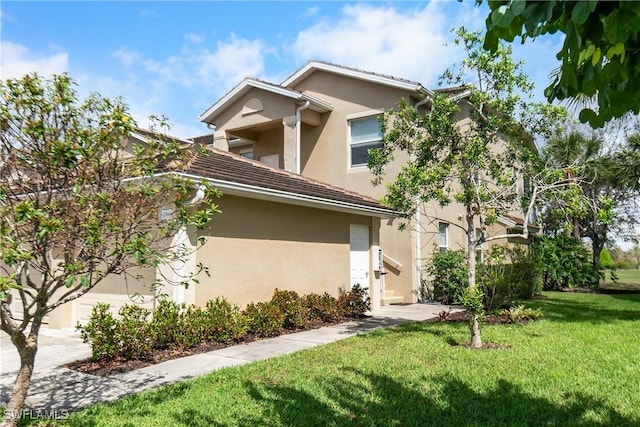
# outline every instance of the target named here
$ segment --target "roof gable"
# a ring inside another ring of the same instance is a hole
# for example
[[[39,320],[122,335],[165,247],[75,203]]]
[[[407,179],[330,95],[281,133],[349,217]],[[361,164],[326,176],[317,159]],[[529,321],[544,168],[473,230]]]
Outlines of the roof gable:
[[[302,102],[309,101],[311,109],[319,113],[330,111],[333,109],[332,105],[318,98],[295,90],[253,78],[246,78],[228,92],[198,117],[201,122],[212,123],[215,117],[227,106],[246,93],[255,88],[273,93],[277,95],[289,98],[293,100]]]
[[[429,94],[432,92],[424,87],[421,83],[409,80],[398,78],[392,76],[375,73],[329,63],[315,60],[311,60],[305,65],[290,76],[281,85],[289,88],[294,88],[302,81],[312,74],[318,71],[322,71],[343,76],[357,79],[373,83],[416,92],[423,94]]]

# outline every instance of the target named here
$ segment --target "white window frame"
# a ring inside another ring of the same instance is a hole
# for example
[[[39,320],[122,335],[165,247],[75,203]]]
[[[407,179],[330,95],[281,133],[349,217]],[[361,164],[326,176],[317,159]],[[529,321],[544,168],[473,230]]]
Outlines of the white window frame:
[[[448,251],[449,247],[449,223],[443,222],[438,222],[438,244],[440,253]],[[444,245],[442,244],[444,239]]]
[[[238,154],[243,157],[247,159],[252,160],[254,159],[254,151],[253,146],[249,148],[244,148],[239,150]]]
[[[476,251],[476,261],[479,262],[483,262],[485,257],[484,254],[484,245],[485,244],[481,243],[480,244],[476,244],[475,253]],[[476,240],[479,240],[482,234],[482,231],[478,228],[477,227],[475,231],[476,233]]]
[[[374,119],[377,121],[379,116],[383,114],[383,111],[377,110],[369,110],[369,111],[353,114],[347,116],[347,169],[351,171],[368,171],[367,163],[352,165],[352,145],[377,144],[378,142],[381,146],[383,136],[381,131],[379,139],[374,139],[366,141],[360,141],[355,144],[352,143],[351,128],[351,123],[360,120]]]

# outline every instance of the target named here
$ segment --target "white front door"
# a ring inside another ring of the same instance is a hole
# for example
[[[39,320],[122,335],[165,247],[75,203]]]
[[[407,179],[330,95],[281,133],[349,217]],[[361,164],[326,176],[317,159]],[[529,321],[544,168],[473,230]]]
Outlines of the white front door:
[[[350,225],[350,288],[357,284],[364,288],[369,288],[369,264],[370,260],[369,253],[369,226],[353,225]]]

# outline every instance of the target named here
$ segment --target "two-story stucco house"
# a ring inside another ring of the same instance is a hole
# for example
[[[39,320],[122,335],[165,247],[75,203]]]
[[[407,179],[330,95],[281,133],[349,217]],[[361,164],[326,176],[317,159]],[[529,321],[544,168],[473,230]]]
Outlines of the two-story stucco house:
[[[197,138],[203,143],[292,172],[378,199],[386,193],[384,185],[374,187],[371,183],[373,177],[367,167],[368,149],[382,145],[379,116],[403,99],[415,105],[426,101],[432,93],[420,83],[317,61],[310,61],[279,85],[247,77],[204,112],[199,119],[215,130],[213,135]],[[454,204],[443,208],[435,205],[423,205],[406,231],[398,231],[398,220],[392,218],[382,222],[380,229],[380,247],[371,250],[381,250],[384,274],[369,278],[381,292],[381,304],[416,301],[422,293],[424,283],[423,268],[433,251],[466,248],[466,234],[462,207]],[[461,100],[461,121],[465,121],[465,94],[460,89],[444,90]],[[385,173],[390,181],[406,159],[398,156]],[[497,228],[514,227],[518,221],[502,217]],[[483,257],[481,247],[477,256]]]
[[[200,151],[186,169],[172,172],[195,181],[207,180],[223,193],[218,203],[221,213],[215,215],[210,225],[201,231],[187,227],[174,235],[172,246],[181,245],[187,255],[184,261],[156,268],[140,268],[125,275],[109,275],[89,292],[74,300],[57,308],[44,321],[54,328],[68,328],[87,321],[96,302],[108,302],[115,314],[123,304],[135,302],[151,309],[158,294],[165,294],[174,301],[204,306],[208,300],[221,296],[242,307],[249,303],[269,300],[276,288],[296,291],[301,294],[326,292],[334,296],[356,283],[369,288],[373,307],[381,306],[379,282],[371,278],[380,276],[380,265],[371,259],[379,242],[380,223],[394,216],[394,212],[371,197],[254,161],[232,153],[208,147],[204,152]],[[198,276],[200,283],[186,288],[174,285],[154,286],[156,281],[178,283],[195,270],[199,264],[206,266],[211,274]],[[137,129],[129,138],[128,146],[146,142],[147,138],[168,137]],[[10,302],[13,318],[22,318],[22,301],[16,297]],[[199,238],[205,238],[206,244],[193,251]],[[193,141],[182,141],[186,147],[193,146]],[[162,211],[157,213],[160,219],[166,212]]]
[[[294,173],[379,199],[385,192],[385,186],[374,187],[371,182],[373,177],[367,167],[368,149],[380,146],[382,138],[378,117],[403,99],[416,105],[430,96],[431,92],[420,83],[317,61],[310,61],[279,85],[249,78],[242,81],[203,113],[199,119],[215,130],[213,136],[198,138],[201,142],[211,144],[217,149],[234,153]],[[382,222],[380,230],[380,245],[384,274],[369,279],[378,282],[381,304],[416,301],[422,290],[424,264],[433,251],[464,248],[466,240],[462,212],[459,206],[453,205],[445,208],[424,206],[422,212],[405,231],[398,231],[398,220],[390,219]],[[386,172],[391,179],[405,159],[398,157]]]
[[[221,212],[201,235],[189,230],[177,238],[188,246],[201,236],[209,238],[206,245],[192,255],[181,268],[187,270],[200,262],[210,269],[211,277],[202,277],[199,285],[185,289],[172,287],[162,290],[178,302],[204,304],[206,300],[222,296],[238,306],[269,299],[275,288],[337,295],[340,290],[358,284],[369,288],[373,309],[389,303],[416,302],[424,290],[424,266],[434,251],[466,248],[464,213],[459,205],[422,207],[407,229],[400,232],[396,213],[378,203],[385,192],[385,186],[373,187],[371,174],[367,167],[368,150],[382,144],[382,137],[378,117],[403,99],[414,104],[423,102],[432,95],[421,83],[311,60],[279,85],[251,78],[243,80],[205,111],[199,119],[215,132],[191,140],[208,148],[208,155],[198,157],[185,173],[190,177],[209,180],[224,193],[220,202]],[[124,284],[122,277],[112,277],[83,297],[53,312],[49,319],[51,326],[68,327],[87,319],[93,304],[99,301],[111,302],[116,308],[129,300],[130,293],[138,293],[152,300],[148,285],[166,273],[162,271],[143,271],[141,283]],[[399,156],[386,171],[389,182],[406,159]],[[518,219],[501,218],[498,227],[515,227]],[[149,135],[131,135],[141,141]],[[460,120],[465,120],[463,107]]]

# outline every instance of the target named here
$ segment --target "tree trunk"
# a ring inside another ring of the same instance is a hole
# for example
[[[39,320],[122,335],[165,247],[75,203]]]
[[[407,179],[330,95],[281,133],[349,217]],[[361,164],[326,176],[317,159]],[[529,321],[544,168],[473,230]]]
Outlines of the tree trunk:
[[[20,355],[21,365],[13,387],[10,399],[4,413],[4,419],[0,427],[15,427],[19,423],[24,406],[34,368],[35,357],[37,350],[37,339],[40,326],[42,319],[34,319],[28,338],[23,332],[18,330],[14,331],[11,337],[13,343]]]
[[[475,216],[470,206],[467,206],[466,210],[467,228],[467,259],[468,275],[469,289],[474,290],[477,285],[476,282],[476,253],[477,239],[475,231]],[[478,348],[482,347],[482,342],[478,318],[479,318],[478,313],[470,313],[471,348]]]
[[[470,346],[473,348],[482,348],[482,342],[479,324],[478,315],[474,314],[470,316],[470,323],[471,341]]]

